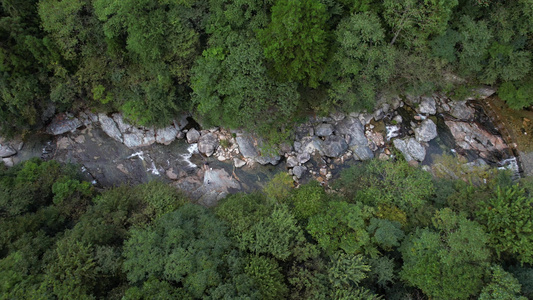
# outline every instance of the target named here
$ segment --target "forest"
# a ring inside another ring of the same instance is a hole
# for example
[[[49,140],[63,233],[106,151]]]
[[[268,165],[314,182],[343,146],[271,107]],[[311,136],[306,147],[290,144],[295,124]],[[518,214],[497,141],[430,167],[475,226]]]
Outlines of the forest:
[[[35,159],[8,169],[2,168],[0,179],[0,299],[475,299],[531,299],[533,294],[533,182],[531,178],[512,183],[508,173],[497,171],[478,172],[466,181],[433,176],[400,160],[395,162],[374,160],[345,170],[328,193],[315,181],[294,190],[292,178],[286,173],[279,173],[259,192],[231,194],[211,210],[192,203],[185,196],[165,183],[156,181],[132,187],[124,186],[98,191],[89,183],[80,180],[76,167]]]
[[[327,190],[314,180],[295,189],[292,177],[283,172],[274,176],[260,190],[229,195],[212,208],[201,207],[183,193],[161,181],[101,188],[83,180],[79,165],[32,159],[9,168],[0,165],[0,299],[533,299],[533,178],[512,179],[507,171],[481,169],[466,177],[433,176],[399,157],[390,161],[371,160],[343,170]],[[275,146],[291,137],[294,125],[307,116],[341,112],[372,111],[377,100],[384,95],[423,95],[438,91],[460,98],[479,85],[492,86],[511,109],[530,109],[533,104],[533,0],[62,0],[0,0],[0,133],[4,138],[42,130],[58,112],[122,113],[127,121],[138,126],[167,127],[180,112],[190,112],[202,127],[217,126],[254,132]]]

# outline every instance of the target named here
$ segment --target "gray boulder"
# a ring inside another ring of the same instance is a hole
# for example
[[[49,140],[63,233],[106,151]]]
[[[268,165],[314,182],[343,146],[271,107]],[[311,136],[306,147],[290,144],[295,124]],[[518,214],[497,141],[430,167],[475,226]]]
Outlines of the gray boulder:
[[[302,166],[297,166],[293,168],[293,174],[299,179],[303,176],[304,172],[308,169],[306,167]]]
[[[348,148],[348,144],[346,142],[343,137],[332,135],[326,138],[323,143],[323,151],[325,156],[330,157],[338,157],[345,153]]]
[[[128,148],[132,148],[143,147],[151,145],[156,141],[155,135],[155,131],[153,129],[149,130],[144,130],[133,127],[128,132],[123,134],[123,142]]]
[[[277,165],[279,162],[281,158],[279,155],[271,154],[264,154],[262,155],[255,158],[255,159],[259,164],[264,165],[270,164],[275,165]]]
[[[233,160],[235,168],[239,168],[243,167],[246,163],[246,162],[238,158],[234,158]]]
[[[419,161],[423,161],[426,155],[426,151],[424,147],[418,142],[414,138],[410,138],[406,140],[396,139],[393,141],[394,145],[404,156],[407,161],[411,161],[414,160]]]
[[[219,145],[219,141],[217,135],[213,133],[208,133],[206,134],[201,136],[198,141],[198,148],[199,152],[204,154],[209,157],[210,156],[214,153]]]
[[[3,144],[4,145],[0,145],[0,157],[4,158],[5,157],[13,156],[13,155],[17,154],[17,152],[14,148],[9,145]]]
[[[349,148],[353,151],[353,153],[354,159],[363,161],[368,160],[374,158],[374,154],[371,149],[367,146],[362,146],[356,145]]]
[[[259,154],[259,153],[256,147],[255,148],[254,140],[250,135],[246,134],[241,134],[236,137],[236,141],[239,148],[241,154],[246,158],[254,158],[260,155]]]
[[[360,145],[368,145],[368,141],[364,134],[364,128],[360,120],[352,117],[348,117],[338,123],[337,128],[337,133],[341,135],[349,135],[350,137],[349,141],[349,146]]]
[[[332,124],[327,123],[323,123],[318,125],[315,127],[315,135],[319,136],[320,137],[327,137],[333,134],[334,128]]]
[[[309,161],[311,157],[311,155],[309,153],[305,152],[297,155],[297,159],[300,164],[303,164]]]
[[[428,142],[437,137],[437,127],[435,123],[431,120],[429,119],[425,119],[418,127],[414,128],[415,135],[417,140],[420,141]]]
[[[434,115],[436,112],[436,102],[434,98],[432,97],[423,96],[421,99],[418,109],[417,109],[419,113],[423,114],[427,114]]]
[[[449,105],[452,106],[451,111],[450,109],[449,114],[457,119],[464,120],[466,121],[471,120],[474,118],[475,110],[467,105],[466,106],[466,101],[460,101],[456,102],[450,102]]]
[[[199,138],[200,138],[200,134],[196,129],[192,128],[187,132],[186,136],[187,140],[187,142],[190,144],[198,142]]]
[[[286,161],[287,167],[291,168],[297,166],[298,164],[298,159],[294,156],[289,156]]]
[[[116,140],[122,143],[123,141],[122,133],[118,129],[117,125],[113,119],[102,113],[101,112],[98,116],[100,124],[102,129],[107,135]]]
[[[58,135],[73,131],[84,124],[77,118],[71,117],[66,114],[62,113],[55,116],[50,124],[47,129],[47,132],[53,135]]]
[[[323,142],[322,140],[315,136],[311,136],[313,137],[305,137],[300,141],[302,146],[301,147],[300,151],[303,153],[313,154],[313,153],[317,152],[321,155],[324,155]]]
[[[161,144],[168,145],[173,142],[176,138],[178,131],[174,126],[170,126],[161,129],[157,129],[155,139],[156,137],[156,142]]]

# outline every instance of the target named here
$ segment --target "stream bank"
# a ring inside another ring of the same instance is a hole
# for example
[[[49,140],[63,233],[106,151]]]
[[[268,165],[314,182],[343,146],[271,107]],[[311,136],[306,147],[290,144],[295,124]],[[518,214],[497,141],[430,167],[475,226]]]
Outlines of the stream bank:
[[[265,150],[264,141],[253,134],[237,130],[230,131],[219,128],[202,128],[187,114],[182,115],[167,127],[159,129],[133,126],[125,122],[121,114],[96,114],[85,112],[77,116],[66,114],[57,115],[46,129],[46,133],[37,133],[24,139],[1,141],[0,154],[8,167],[33,156],[78,164],[88,180],[101,187],[142,183],[156,178],[161,179],[186,192],[203,205],[212,206],[229,193],[262,188],[277,172],[287,172],[292,176],[296,185],[315,179],[325,186],[345,167],[370,159],[390,159],[401,154],[412,165],[421,165],[429,172],[449,172],[437,159],[445,153],[464,161],[464,173],[473,167],[482,168],[496,167],[512,169],[516,177],[520,176],[520,167],[515,155],[479,102],[495,93],[491,88],[483,87],[472,91],[472,96],[458,101],[438,93],[427,96],[400,96],[381,98],[374,113],[349,113],[338,112],[322,117],[312,117],[296,127],[292,143],[281,145],[277,151]]]

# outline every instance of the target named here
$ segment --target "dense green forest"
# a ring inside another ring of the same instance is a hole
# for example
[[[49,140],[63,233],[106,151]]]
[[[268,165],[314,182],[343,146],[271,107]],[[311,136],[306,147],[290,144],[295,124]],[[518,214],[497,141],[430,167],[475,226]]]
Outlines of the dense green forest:
[[[404,161],[372,161],[347,169],[328,192],[315,181],[294,190],[292,179],[285,173],[278,173],[261,191],[229,195],[213,210],[194,204],[172,187],[157,181],[132,187],[125,186],[99,191],[77,177],[74,166],[62,166],[54,161],[32,160],[0,171],[0,299],[428,299],[532,299],[533,295],[533,184],[531,179],[512,183],[507,173],[485,172],[475,174],[467,181],[436,178]]]
[[[405,93],[419,94],[443,91],[461,97],[472,85],[485,84],[499,87],[499,96],[518,109],[532,105],[533,0],[467,0],[123,0],[0,0],[0,124],[4,133],[19,132],[40,127],[56,112],[89,109],[100,112],[122,111],[129,121],[141,125],[167,126],[179,111],[192,111],[204,126],[240,127],[268,136],[275,141],[287,134],[290,121],[307,112],[351,111],[372,108],[378,95]]]

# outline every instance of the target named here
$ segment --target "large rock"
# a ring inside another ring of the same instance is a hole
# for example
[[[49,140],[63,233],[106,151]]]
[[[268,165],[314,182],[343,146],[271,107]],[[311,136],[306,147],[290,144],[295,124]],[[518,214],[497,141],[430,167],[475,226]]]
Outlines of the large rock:
[[[487,154],[494,151],[500,152],[508,148],[501,137],[493,135],[481,128],[475,123],[445,121],[445,123],[449,128],[458,146],[467,150],[473,150]]]
[[[300,151],[303,153],[307,153],[311,155],[317,152],[321,155],[324,155],[323,142],[322,140],[315,136],[310,137],[310,136],[306,137],[305,137],[300,141],[301,145]]]
[[[407,161],[411,161],[414,160],[419,161],[423,161],[426,155],[426,151],[424,147],[418,142],[413,138],[408,138],[407,140],[397,139],[393,140],[394,145],[404,156]]]
[[[326,138],[323,143],[323,151],[325,156],[330,157],[334,157],[332,158],[338,157],[345,153],[348,148],[348,144],[346,142],[343,137],[332,135]]]
[[[123,143],[129,148],[135,148],[148,146],[153,144],[156,140],[155,136],[155,132],[153,129],[149,130],[144,130],[133,127],[128,132],[123,134]]]
[[[307,169],[306,167],[302,166],[297,166],[293,168],[293,174],[299,179],[301,178]]]
[[[334,128],[332,124],[327,123],[323,123],[318,125],[315,127],[315,135],[319,136],[320,137],[327,137],[333,134]]]
[[[466,121],[472,120],[474,118],[475,110],[466,104],[466,101],[459,101],[455,102],[451,102],[447,105],[452,106],[451,111],[450,109],[449,114],[457,119],[463,120]]]
[[[193,128],[189,130],[186,135],[187,141],[190,144],[198,142],[199,137],[200,139],[200,133],[195,129]]]
[[[472,94],[465,99],[466,100],[471,100],[482,99],[482,100],[487,98],[495,94],[496,90],[490,87],[486,86],[482,86],[474,89],[472,89]]]
[[[286,161],[287,167],[291,168],[297,166],[298,164],[298,159],[294,156],[289,156]]]
[[[201,136],[198,141],[198,148],[199,152],[204,154],[209,157],[210,156],[214,153],[219,145],[219,141],[217,135],[213,133],[208,133]]]
[[[368,160],[374,158],[374,154],[371,149],[367,146],[363,146],[355,145],[350,147],[353,153],[354,159],[363,161]]]
[[[240,153],[246,158],[250,159],[259,156],[259,153],[255,145],[253,137],[247,134],[240,134],[236,137],[236,141],[238,145]]]
[[[193,193],[200,196],[198,202],[198,203],[203,205],[209,207],[215,206],[219,200],[220,200],[229,193],[242,189],[238,181],[228,174],[225,170],[221,169],[209,169],[205,171],[203,182],[203,185]]]
[[[414,128],[415,135],[417,140],[419,141],[428,142],[437,137],[437,127],[435,123],[431,120],[429,119],[425,119],[418,127]]]
[[[50,124],[47,128],[47,132],[53,135],[58,135],[73,131],[84,124],[77,118],[71,117],[66,114],[62,113],[55,116]]]
[[[310,153],[304,152],[297,155],[297,159],[300,164],[303,164],[309,161],[311,157]]]
[[[173,142],[176,138],[178,131],[174,126],[171,126],[160,129],[156,129],[156,142],[161,144],[168,145]]]
[[[262,154],[262,155],[255,158],[255,159],[259,164],[264,165],[268,164],[277,165],[279,162],[281,158],[279,155],[273,154]]]
[[[17,152],[14,148],[9,145],[4,144],[0,144],[0,157],[4,158],[5,157],[13,156],[13,155],[17,154]]]
[[[116,123],[119,130],[123,134],[131,131],[134,127],[134,126],[126,122],[125,121],[121,113],[116,113],[112,115],[112,117],[115,122]]]
[[[118,128],[117,125],[113,119],[102,113],[101,112],[98,116],[100,124],[102,129],[107,135],[116,140],[122,143],[123,139],[122,134]]]
[[[349,146],[359,145],[360,146],[368,146],[368,141],[364,134],[364,128],[362,124],[359,119],[353,117],[349,117],[339,122],[336,128],[338,134],[343,135],[349,135]]]
[[[436,102],[434,98],[432,97],[422,96],[424,97],[421,97],[420,103],[417,109],[418,112],[422,114],[427,114],[434,115],[436,112]]]

